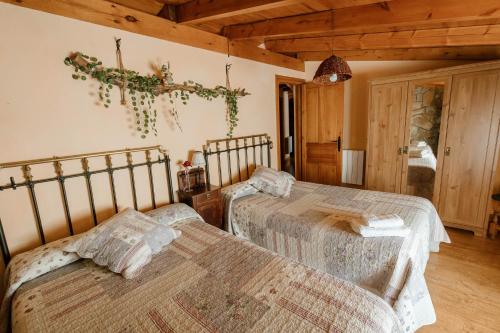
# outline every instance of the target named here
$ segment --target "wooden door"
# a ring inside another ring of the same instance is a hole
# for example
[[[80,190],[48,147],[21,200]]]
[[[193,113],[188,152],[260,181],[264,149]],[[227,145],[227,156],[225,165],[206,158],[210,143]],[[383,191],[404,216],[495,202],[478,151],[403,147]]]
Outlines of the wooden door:
[[[499,71],[491,71],[467,74],[455,75],[453,79],[442,175],[442,180],[439,204],[439,212],[442,219],[450,225],[465,226],[474,231],[479,232],[483,229],[490,184],[498,133],[500,97]]]
[[[339,185],[341,181],[342,161],[341,145],[343,126],[344,96],[344,87],[342,83],[331,86],[321,86],[310,83],[303,85],[302,106],[302,179],[305,181],[324,184]]]
[[[399,193],[401,184],[402,158],[402,149],[404,142],[404,134],[406,111],[407,92],[408,82],[404,82],[392,83],[372,86],[370,92],[369,103],[368,136],[366,170],[366,189],[381,191]]]

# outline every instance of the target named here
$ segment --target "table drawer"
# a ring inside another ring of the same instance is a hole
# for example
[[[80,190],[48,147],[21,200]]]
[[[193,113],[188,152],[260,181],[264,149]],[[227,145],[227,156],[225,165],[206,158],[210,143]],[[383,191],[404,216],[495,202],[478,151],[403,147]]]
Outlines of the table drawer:
[[[203,206],[201,205],[211,204],[215,201],[219,201],[220,199],[220,190],[215,190],[217,191],[213,191],[196,195],[194,204],[197,206]]]
[[[222,228],[223,221],[222,206],[220,202],[209,202],[209,204],[205,204],[197,207],[196,211],[199,213],[206,223],[210,224],[219,228]]]

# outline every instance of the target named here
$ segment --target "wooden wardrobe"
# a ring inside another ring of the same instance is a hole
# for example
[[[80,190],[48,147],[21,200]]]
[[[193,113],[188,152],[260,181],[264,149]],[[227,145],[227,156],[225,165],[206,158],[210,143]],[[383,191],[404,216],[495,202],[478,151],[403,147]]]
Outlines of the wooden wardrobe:
[[[374,80],[370,84],[366,178],[366,189],[423,196],[432,201],[445,225],[473,231],[477,235],[485,236],[487,231],[488,211],[498,156],[500,109],[500,61],[454,67]],[[411,153],[417,149],[418,142],[425,142],[434,157],[430,160],[433,168],[422,167],[420,161],[426,161],[417,153]]]

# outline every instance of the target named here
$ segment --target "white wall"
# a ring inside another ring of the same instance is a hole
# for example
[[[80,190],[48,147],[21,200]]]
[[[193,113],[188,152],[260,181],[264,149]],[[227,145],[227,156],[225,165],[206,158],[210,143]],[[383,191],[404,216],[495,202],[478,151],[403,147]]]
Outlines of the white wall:
[[[168,101],[159,102],[158,137],[140,138],[134,131],[133,117],[119,102],[118,89],[114,89],[111,108],[107,109],[96,103],[97,84],[91,80],[77,82],[71,78],[71,68],[64,65],[63,60],[70,52],[79,51],[100,58],[105,66],[116,67],[114,37],[122,38],[122,49],[125,67],[144,73],[152,73],[151,65],[170,63],[176,82],[193,80],[209,87],[225,84],[225,66],[227,59],[225,55],[32,10],[0,3],[0,86],[0,162],[43,157],[160,144],[168,149],[174,162],[186,159],[188,150],[200,149],[206,140],[225,137],[227,130],[225,119],[225,105],[222,99],[209,102],[193,96],[187,106],[177,104],[183,131],[179,131],[168,116]],[[234,135],[268,133],[276,141],[275,92],[275,74],[303,78],[304,73],[232,57],[231,87],[245,87],[252,95],[240,99],[240,123]],[[6,193],[0,193],[0,214],[13,251],[25,248],[33,244],[35,231],[31,212],[26,204],[6,199]],[[49,240],[65,232],[63,219],[55,216],[54,211],[60,211],[60,200],[58,196],[40,203],[44,220],[49,226]],[[75,220],[81,220],[83,230],[88,226],[88,204],[82,195],[81,208],[75,208]],[[6,183],[11,173],[0,169],[0,183]],[[108,201],[97,206],[110,205]]]

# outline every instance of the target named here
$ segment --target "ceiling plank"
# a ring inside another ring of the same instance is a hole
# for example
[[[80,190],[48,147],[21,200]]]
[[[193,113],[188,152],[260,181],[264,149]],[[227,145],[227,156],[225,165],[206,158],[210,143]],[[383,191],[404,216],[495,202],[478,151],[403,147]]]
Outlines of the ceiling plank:
[[[116,4],[108,1],[99,0],[0,0],[1,2],[42,11],[127,31],[199,48],[226,54],[228,50],[228,38],[186,26],[177,24],[162,18]],[[236,43],[230,48],[230,52],[235,54],[239,57],[266,63],[277,66],[284,67],[304,72],[304,64],[301,60],[289,57],[243,43]]]
[[[178,6],[177,7],[177,22],[182,23],[199,23],[228,17],[237,15],[254,13],[255,12],[296,4],[301,2],[301,0],[255,0],[245,1],[223,0],[194,0]]]
[[[348,35],[329,37],[319,37],[275,40],[270,40],[265,42],[266,48],[271,51],[285,53],[292,53],[306,51],[359,50],[357,49],[366,50],[398,48],[441,47],[446,46],[468,46],[491,45],[500,45],[500,25],[487,25],[483,26],[478,26],[451,28],[415,30],[383,33],[352,35]]]
[[[335,51],[335,55],[339,56],[348,61],[377,61],[400,60],[489,60],[500,59],[500,46],[473,46],[471,47],[449,47],[427,48],[405,49],[366,50],[347,50]],[[331,56],[333,52],[304,52],[298,53],[298,57],[305,61],[322,61]]]
[[[194,24],[226,18],[241,15],[256,13],[262,11],[270,10],[298,4],[307,4],[306,0],[249,0],[245,1],[223,0],[193,0],[177,6],[177,22]],[[332,9],[364,5],[383,2],[392,0],[317,0],[313,2],[320,5],[326,9]]]
[[[394,0],[389,2],[364,6],[338,9],[333,12],[329,11],[274,19],[246,24],[233,25],[226,28],[226,35],[232,39],[239,39],[261,37],[267,37],[330,32],[339,34],[371,33],[404,30],[462,26],[484,24],[495,24],[500,23],[500,2],[496,0],[477,0],[473,1],[453,0]]]
[[[155,0],[112,0],[112,2],[122,5],[126,7],[142,11],[149,14],[156,15],[160,12],[165,5],[165,4],[159,1]]]

